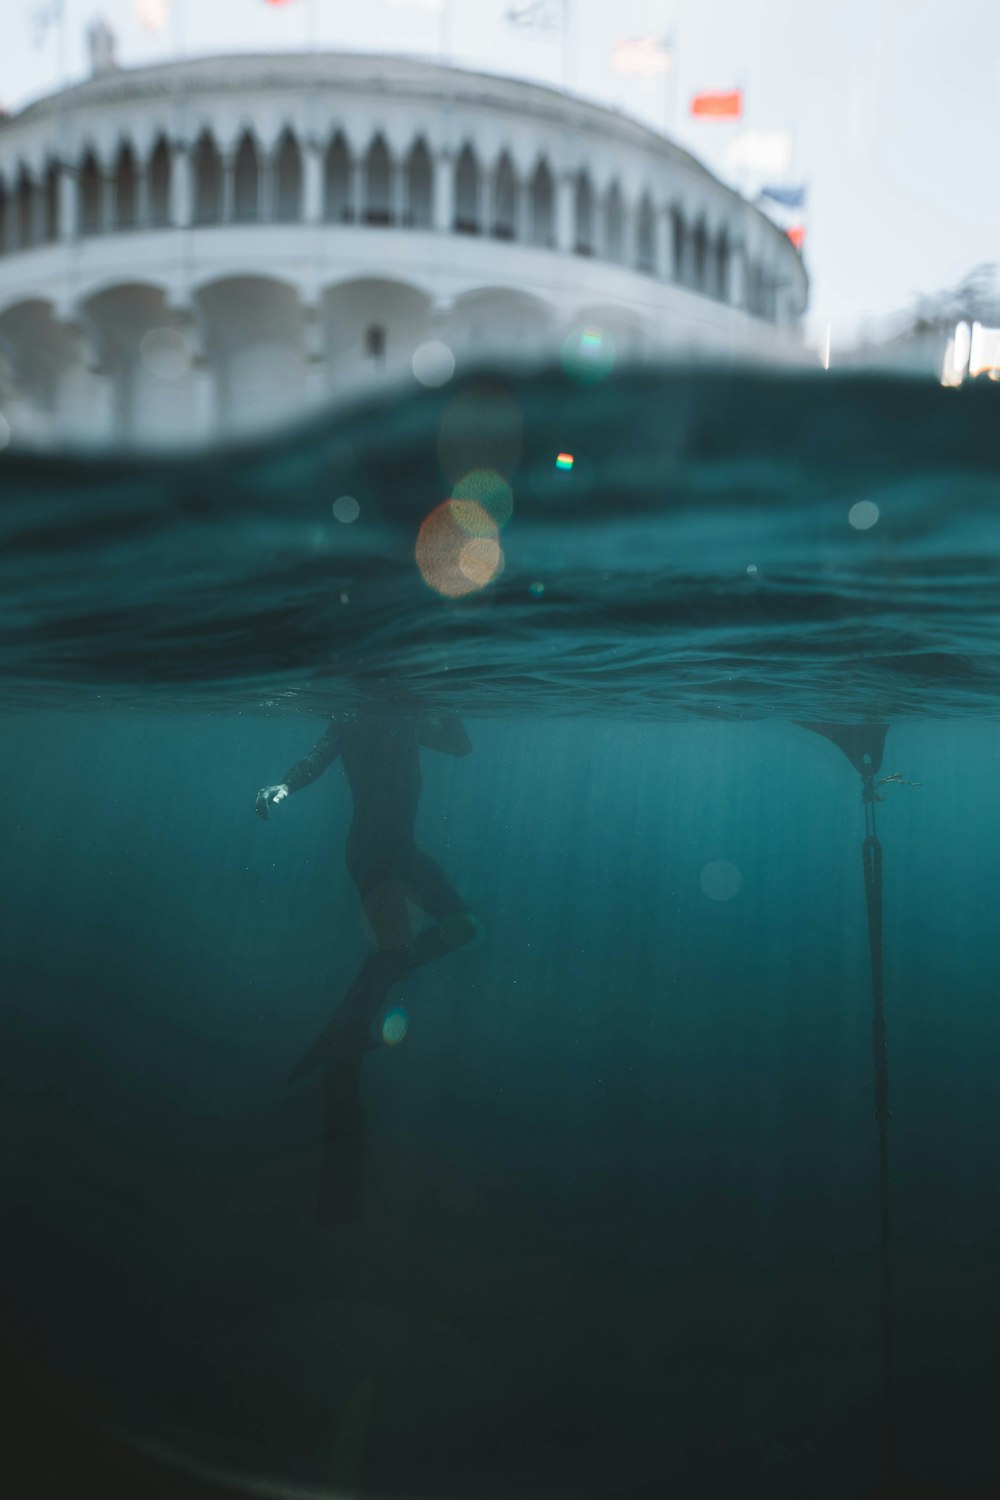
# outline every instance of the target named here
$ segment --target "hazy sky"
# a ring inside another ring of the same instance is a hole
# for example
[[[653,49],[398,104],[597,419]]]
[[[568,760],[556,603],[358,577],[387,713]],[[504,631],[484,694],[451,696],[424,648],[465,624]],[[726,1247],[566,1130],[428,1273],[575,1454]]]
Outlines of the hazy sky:
[[[625,108],[662,128],[669,121],[684,145],[713,165],[721,165],[735,128],[728,123],[692,120],[684,112],[691,92],[742,86],[746,97],[745,128],[792,131],[795,175],[808,184],[806,257],[812,280],[811,334],[818,339],[830,322],[835,343],[848,341],[865,318],[876,320],[908,304],[915,295],[955,282],[977,262],[1000,260],[1000,192],[992,180],[1000,84],[1000,0],[757,0],[567,0],[574,40],[569,56],[571,86],[584,94]],[[136,15],[143,0],[65,0],[65,73],[76,78],[84,71],[83,34],[87,22],[101,12],[119,33],[119,58],[124,65],[167,59],[180,41],[187,53],[303,48],[308,38],[310,9],[320,47],[439,52],[445,30],[437,0],[294,0],[277,9],[260,0],[172,0],[180,14],[159,33],[145,32]],[[564,59],[559,41],[517,32],[504,20],[510,5],[525,0],[451,0],[451,52],[462,63],[560,84]],[[55,86],[59,76],[57,27],[40,48],[34,44],[32,17],[53,0],[0,0],[0,104],[10,110]],[[677,68],[670,84],[680,108],[672,108],[664,81],[623,80],[610,69],[615,40],[648,33],[673,33]]]

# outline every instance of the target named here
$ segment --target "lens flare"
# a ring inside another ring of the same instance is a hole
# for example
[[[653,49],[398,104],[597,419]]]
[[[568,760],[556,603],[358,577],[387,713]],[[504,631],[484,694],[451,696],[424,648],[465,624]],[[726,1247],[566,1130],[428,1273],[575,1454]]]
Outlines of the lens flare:
[[[700,874],[700,883],[703,893],[710,899],[717,902],[726,902],[737,896],[743,885],[743,877],[738,867],[727,861],[713,861],[703,867]]]
[[[387,1013],[382,1026],[382,1037],[386,1045],[395,1046],[402,1042],[408,1030],[408,1017],[406,1011],[400,1007]]]
[[[351,524],[357,519],[360,513],[360,505],[354,497],[349,495],[342,495],[333,503],[332,510],[334,517],[343,524]]]
[[[598,383],[612,373],[616,360],[616,352],[614,342],[610,335],[595,326],[573,330],[564,341],[561,352],[561,364],[566,375],[579,385],[590,385]]]
[[[463,476],[453,487],[452,498],[459,500],[472,500],[486,510],[500,528],[506,525],[513,513],[513,492],[511,486],[503,476],[494,470],[476,469]]]
[[[441,504],[423,521],[417,539],[415,553],[418,568],[427,585],[445,598],[459,598],[484,588],[498,576],[504,562],[496,523],[486,509],[475,501],[451,499]]]
[[[856,530],[868,530],[878,522],[880,513],[876,503],[869,501],[859,501],[850,508],[848,515],[849,524]]]
[[[565,452],[560,452],[557,457],[555,463],[556,468],[562,472],[568,472],[572,471],[575,460],[573,455]]]

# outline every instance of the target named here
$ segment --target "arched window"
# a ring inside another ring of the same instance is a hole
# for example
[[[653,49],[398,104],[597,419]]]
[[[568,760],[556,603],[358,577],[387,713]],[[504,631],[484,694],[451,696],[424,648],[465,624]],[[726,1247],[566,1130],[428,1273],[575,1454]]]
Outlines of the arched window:
[[[302,185],[303,179],[301,154],[298,143],[291,130],[286,128],[281,135],[274,157],[273,168],[273,180],[272,219],[277,222],[298,222],[302,217]]]
[[[331,223],[349,223],[353,218],[350,187],[351,169],[350,157],[344,136],[339,131],[328,146],[324,159],[324,220]]]
[[[193,155],[194,199],[194,221],[196,225],[220,224],[222,216],[222,164],[220,154],[213,137],[205,131],[197,142]]]
[[[683,215],[679,208],[675,207],[671,211],[672,251],[675,281],[682,283],[686,281],[688,273],[687,260],[687,242],[686,227]]]
[[[408,156],[405,168],[405,221],[409,226],[420,229],[430,229],[433,224],[433,172],[430,154],[425,142],[421,139],[415,143]]]
[[[391,179],[391,163],[386,141],[379,134],[372,142],[365,159],[365,203],[364,218],[366,223],[377,226],[386,226],[392,223]]]
[[[233,220],[238,223],[255,223],[260,218],[260,162],[256,145],[251,134],[245,131],[239,143],[234,160],[233,193]]]
[[[542,159],[538,164],[531,180],[530,189],[530,243],[537,246],[554,247],[554,193],[552,177],[546,161]]]
[[[636,266],[642,273],[656,273],[655,215],[653,205],[648,194],[644,194],[640,202],[637,219],[636,250]]]
[[[586,171],[580,171],[577,176],[575,185],[574,206],[575,230],[574,248],[577,254],[591,256],[594,252],[594,230],[593,193],[590,178]]]
[[[510,241],[517,237],[517,184],[513,165],[509,155],[505,150],[500,157],[495,173],[492,212],[492,235],[497,239]]]
[[[32,180],[23,168],[17,184],[17,206],[16,229],[18,247],[23,249],[32,245],[35,241],[34,224],[34,185]]]
[[[604,252],[607,259],[614,262],[620,262],[623,254],[623,208],[621,190],[616,180],[611,186],[605,196],[604,211]]]
[[[476,234],[480,233],[479,207],[480,172],[477,160],[471,147],[466,143],[457,161],[455,179],[455,211],[454,227],[457,233]]]
[[[79,210],[80,232],[83,236],[99,233],[101,226],[101,196],[102,180],[96,159],[92,152],[88,152],[83,161],[79,177]]]
[[[159,137],[148,163],[149,207],[150,220],[152,227],[163,227],[169,225],[171,216],[170,209],[170,197],[171,163],[169,149],[164,138]]]
[[[708,251],[708,236],[704,220],[700,220],[696,226],[692,238],[692,256],[693,286],[701,292],[707,289]]]
[[[119,230],[135,228],[138,220],[137,203],[137,176],[134,156],[130,145],[124,145],[119,153],[115,169],[114,178],[115,197],[114,204],[114,218],[115,228]]]
[[[47,166],[44,180],[43,195],[43,219],[42,230],[44,242],[49,243],[57,240],[59,233],[59,173],[57,165],[51,161]]]

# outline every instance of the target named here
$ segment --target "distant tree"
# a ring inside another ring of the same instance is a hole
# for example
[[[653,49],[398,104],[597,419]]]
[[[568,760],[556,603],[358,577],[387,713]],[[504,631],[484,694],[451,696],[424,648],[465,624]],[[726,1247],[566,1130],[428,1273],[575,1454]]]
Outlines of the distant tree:
[[[996,264],[984,263],[970,270],[956,286],[918,297],[908,315],[904,333],[919,333],[954,327],[959,321],[978,322],[992,326],[1000,326],[1000,273]]]

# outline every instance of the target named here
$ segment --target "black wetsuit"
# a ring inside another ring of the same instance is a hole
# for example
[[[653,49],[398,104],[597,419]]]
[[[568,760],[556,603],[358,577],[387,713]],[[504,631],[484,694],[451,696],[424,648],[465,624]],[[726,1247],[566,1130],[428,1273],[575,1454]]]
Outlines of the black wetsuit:
[[[421,792],[420,747],[424,746],[459,756],[472,749],[458,719],[362,715],[333,721],[309,754],[289,769],[283,780],[292,794],[311,784],[339,756],[343,761],[354,803],[354,816],[347,840],[347,866],[367,911],[384,908],[373,923],[379,950],[369,955],[343,997],[333,1019],[293,1071],[293,1079],[323,1066],[326,1127],[317,1212],[319,1223],[347,1222],[358,1216],[364,1195],[365,1131],[359,1091],[359,1072],[364,1055],[374,1046],[370,1029],[392,986],[419,967],[437,960],[474,939],[477,925],[466,904],[439,866],[415,846],[414,827]],[[413,939],[406,912],[407,899],[422,909],[436,923]]]
[[[308,755],[295,764],[282,779],[292,794],[312,783],[339,756],[343,762],[353,800],[354,815],[346,843],[346,865],[363,902],[379,888],[398,884],[410,899],[436,921],[466,910],[466,903],[437,864],[415,846],[414,828],[421,790],[420,750],[423,719],[364,716],[334,721]]]

